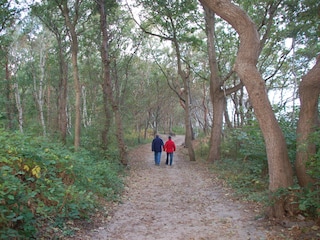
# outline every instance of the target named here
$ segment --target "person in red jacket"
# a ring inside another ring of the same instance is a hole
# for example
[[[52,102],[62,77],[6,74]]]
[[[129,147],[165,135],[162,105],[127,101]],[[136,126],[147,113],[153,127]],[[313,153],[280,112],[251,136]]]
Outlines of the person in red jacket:
[[[176,149],[175,143],[174,142],[171,138],[171,136],[169,136],[167,141],[166,141],[164,146],[164,150],[167,154],[166,163],[167,166],[169,163],[169,159],[170,161],[170,166],[172,165],[173,159],[173,153]]]

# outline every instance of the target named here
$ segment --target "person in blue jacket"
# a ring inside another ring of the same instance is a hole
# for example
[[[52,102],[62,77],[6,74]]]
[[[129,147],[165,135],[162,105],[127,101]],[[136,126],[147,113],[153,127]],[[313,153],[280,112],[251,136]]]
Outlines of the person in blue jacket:
[[[163,141],[159,136],[157,133],[156,135],[152,142],[152,150],[154,153],[155,166],[156,165],[160,165],[161,158],[161,154],[164,146],[164,142]]]

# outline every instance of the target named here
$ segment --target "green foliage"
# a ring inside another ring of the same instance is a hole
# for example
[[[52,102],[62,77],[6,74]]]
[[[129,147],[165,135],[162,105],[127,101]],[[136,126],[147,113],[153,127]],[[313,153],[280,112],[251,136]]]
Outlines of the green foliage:
[[[320,188],[319,183],[315,186],[310,186],[303,189],[302,189],[301,193],[298,194],[298,196],[299,202],[298,200],[299,205],[299,209],[304,212],[304,213],[309,214],[312,216],[320,217]]]
[[[257,122],[252,121],[251,124],[241,128],[230,129],[226,130],[226,137],[223,144],[222,149],[223,154],[225,157],[242,158],[248,159],[261,162],[267,163],[267,160],[265,146],[261,131],[259,127]]]
[[[292,164],[293,164],[294,161],[296,156],[296,133],[295,129],[297,128],[298,117],[299,113],[299,109],[297,108],[295,109],[291,112],[288,111],[285,106],[273,106],[277,119],[286,140],[289,158]]]
[[[0,203],[1,201],[0,210],[0,238],[3,239],[26,236],[24,237],[31,237],[33,232],[35,232],[34,223],[34,215],[31,210],[28,206],[28,201],[33,199],[35,192],[28,188],[26,183],[21,182],[19,178],[12,174],[13,170],[10,166],[2,165],[1,163],[0,174]]]
[[[223,160],[217,161],[214,164],[212,170],[217,173],[218,176],[223,179],[233,188],[234,188],[237,194],[248,200],[267,202],[268,197],[267,193],[268,187],[267,160],[265,147],[261,132],[257,123],[253,121],[247,126],[242,128],[226,129],[224,135],[225,137],[221,149]],[[197,154],[200,151],[201,156],[209,151],[209,147],[206,143],[206,141],[201,142],[196,150]]]
[[[41,228],[41,235],[51,235],[53,230],[48,226],[54,226],[62,231],[65,222],[70,219],[88,218],[98,205],[99,197],[105,197],[110,200],[115,200],[121,191],[123,186],[120,176],[122,168],[115,153],[109,152],[103,154],[99,153],[86,151],[72,152],[60,144],[49,142],[44,139],[0,131],[0,142],[2,147],[0,153],[0,239],[15,238],[29,238],[36,237]]]
[[[268,185],[267,176],[262,163],[259,164],[257,161],[243,160],[239,160],[225,159],[214,163],[212,170],[217,173],[219,177],[225,180],[236,192],[240,196],[247,200],[257,201],[262,202],[266,202],[268,198],[267,193]]]
[[[148,139],[148,135],[146,139],[143,138],[142,133],[139,134],[138,132],[134,131],[129,131],[125,134],[125,138],[126,144],[130,149],[130,147],[134,147],[141,144],[149,143],[153,140],[149,138]]]
[[[245,198],[250,200],[261,201],[269,205],[267,192],[268,188],[268,173],[267,158],[264,143],[260,129],[256,122],[251,122],[250,126],[248,125],[240,129],[228,129],[225,133],[225,137],[222,146],[223,155],[225,159],[217,162],[216,161],[212,169],[231,186],[239,194]],[[281,189],[274,193],[275,197],[292,196],[294,200],[293,204],[298,204],[301,211],[305,214],[319,217],[320,215],[320,150],[320,139],[319,135],[320,131],[316,131],[310,138],[309,141],[317,146],[317,153],[310,157],[306,165],[308,174],[314,179],[314,184],[304,188],[297,186],[287,189]],[[296,128],[296,121],[292,121],[292,114],[279,114],[278,121],[283,132],[287,143],[289,157],[292,163],[294,162],[296,153],[296,132],[291,130]]]
[[[1,32],[12,25],[13,24],[14,24],[15,17],[18,13],[18,10],[13,7],[13,3],[10,1],[1,1],[0,4],[0,19],[1,23],[0,32]]]
[[[309,141],[312,143],[316,144],[317,148],[317,152],[314,155],[310,156],[310,157],[306,164],[307,172],[314,180],[314,183],[304,188],[302,194],[300,195],[299,202],[299,207],[300,209],[309,213],[313,215],[320,216],[320,147],[319,149],[320,143],[320,130],[316,130],[310,137]]]
[[[184,135],[185,133],[185,127],[183,126],[174,126],[172,129],[173,133],[177,135]]]
[[[199,143],[200,144],[196,145],[194,151],[195,149],[196,158],[199,159],[206,160],[206,159],[209,154],[210,147],[209,146],[209,139],[203,134],[199,134],[197,140],[198,138]]]
[[[319,129],[313,133],[310,137],[309,141],[317,146],[317,152],[312,156],[310,156],[309,160],[307,163],[308,174],[314,178],[319,184],[320,180],[320,147],[319,149],[320,143],[320,129]]]
[[[222,154],[226,157],[240,158],[244,158],[254,160],[258,160],[265,163],[265,168],[267,163],[267,158],[264,140],[259,126],[257,121],[253,120],[250,123],[241,128],[225,129],[225,136],[226,136],[222,145]],[[289,158],[293,164],[296,153],[296,132],[292,130],[296,128],[295,120],[293,122],[288,113],[281,112],[283,113],[278,115],[278,121],[279,123],[287,143]]]
[[[122,165],[117,161],[118,156],[117,152],[113,152],[109,151],[104,154],[106,158],[113,161],[108,161],[104,159],[99,160],[99,155],[94,156],[94,161],[89,161],[92,157],[92,153],[85,151],[80,151],[74,154],[75,161],[73,167],[73,173],[75,176],[75,183],[81,191],[86,191],[89,189],[94,193],[100,196],[105,197],[110,200],[116,200],[122,189],[123,183],[119,179],[119,175],[122,171]]]
[[[272,199],[287,199],[287,204],[290,204],[297,205],[300,212],[307,216],[315,217],[319,218],[320,214],[320,193],[319,184],[315,184],[317,185],[310,185],[304,188],[297,185],[287,188],[281,188],[276,191],[277,192],[272,193],[273,197]],[[271,201],[269,204],[273,204]]]

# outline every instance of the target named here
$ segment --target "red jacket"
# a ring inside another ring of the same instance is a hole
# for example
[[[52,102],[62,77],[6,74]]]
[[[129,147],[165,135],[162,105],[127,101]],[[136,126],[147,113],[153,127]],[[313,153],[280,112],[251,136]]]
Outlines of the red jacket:
[[[168,153],[173,153],[176,149],[175,143],[170,139],[166,141],[164,147],[164,151],[166,151]]]

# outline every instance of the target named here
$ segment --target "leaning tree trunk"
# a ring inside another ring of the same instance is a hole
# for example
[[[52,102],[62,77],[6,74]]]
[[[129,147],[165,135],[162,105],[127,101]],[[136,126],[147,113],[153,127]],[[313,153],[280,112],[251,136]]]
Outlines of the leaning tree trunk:
[[[260,42],[258,33],[254,24],[246,13],[239,7],[235,5],[228,0],[199,0],[206,5],[213,11],[233,26],[239,35],[240,39],[240,44],[234,68],[247,89],[251,103],[253,107],[262,132],[265,140],[269,171],[269,188],[270,192],[274,192],[280,188],[287,188],[293,184],[293,174],[292,167],[289,161],[287,148],[284,136],[277,122],[267,95],[265,83],[256,66],[260,50]],[[275,217],[281,217],[285,214],[283,199],[279,199],[270,210],[269,214]]]
[[[210,147],[208,156],[207,160],[213,162],[221,158],[221,144],[222,138],[223,118],[226,106],[225,96],[237,91],[244,86],[240,84],[228,89],[222,90],[223,81],[219,78],[218,68],[215,50],[215,40],[214,36],[215,26],[215,15],[208,7],[204,6],[205,11],[206,15],[205,18],[206,22],[207,40],[209,60],[210,70],[210,95],[213,108],[213,119],[211,131],[210,142]]]
[[[310,141],[309,137],[316,129],[317,122],[318,116],[318,106],[320,90],[320,56],[319,54],[316,65],[304,76],[302,80],[299,88],[300,104],[300,109],[298,125],[297,130],[297,150],[295,166],[296,171],[299,183],[300,186],[304,187],[313,182],[314,181],[307,173],[306,167],[306,163],[310,156],[314,155],[316,152],[316,147],[314,143]]]

